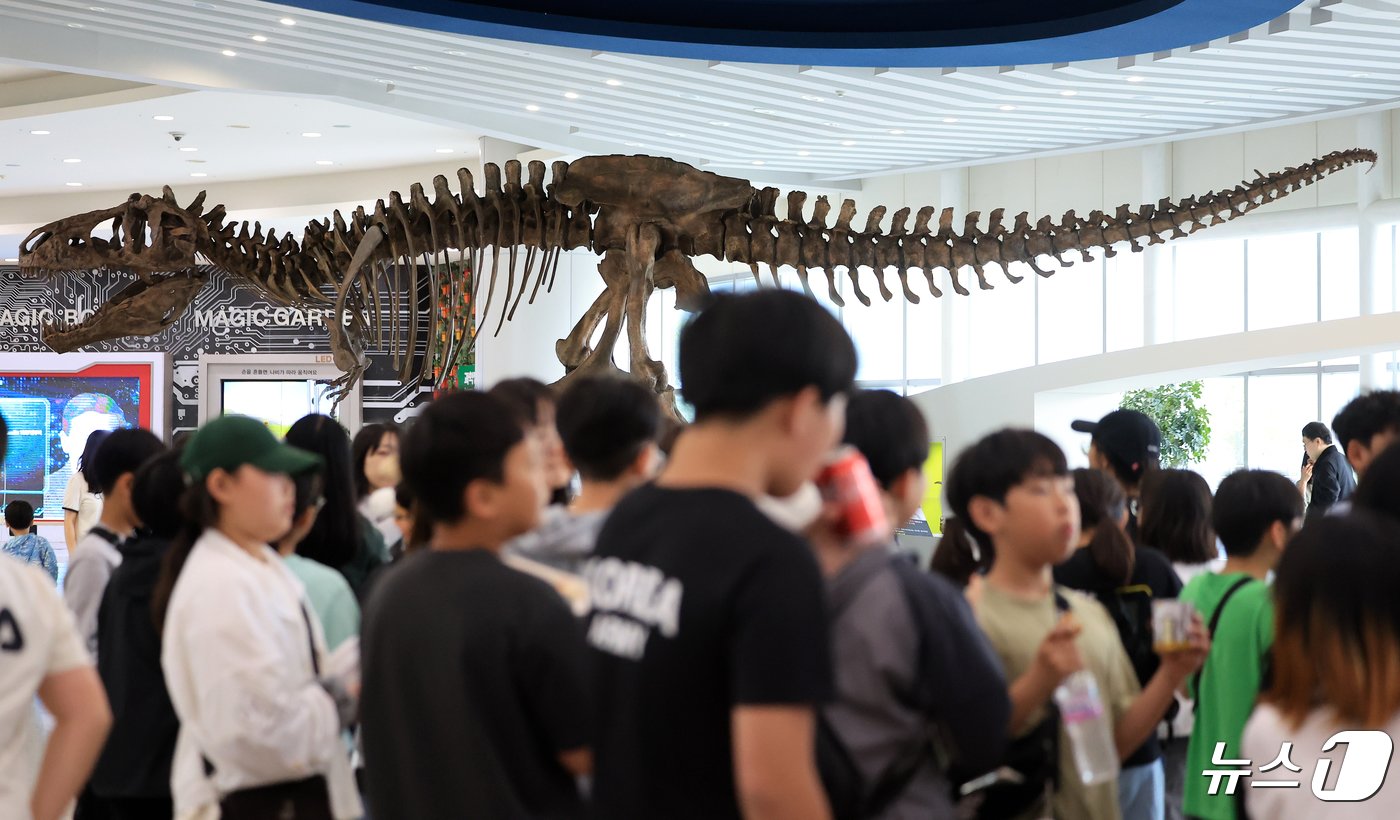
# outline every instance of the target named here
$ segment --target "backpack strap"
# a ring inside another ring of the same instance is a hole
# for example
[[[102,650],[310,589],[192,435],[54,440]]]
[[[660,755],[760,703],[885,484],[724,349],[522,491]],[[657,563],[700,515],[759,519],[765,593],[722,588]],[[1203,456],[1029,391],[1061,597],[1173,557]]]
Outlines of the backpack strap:
[[[120,536],[99,524],[94,526],[89,530],[89,534],[93,534],[106,541],[114,547],[119,547],[123,540]]]
[[[1227,603],[1235,593],[1255,578],[1247,576],[1240,579],[1230,587],[1222,597],[1209,622],[1207,634],[1214,635]],[[1209,659],[1208,655],[1206,660],[1192,678],[1192,689],[1196,694],[1196,698],[1199,702],[1200,684],[1206,664]]]

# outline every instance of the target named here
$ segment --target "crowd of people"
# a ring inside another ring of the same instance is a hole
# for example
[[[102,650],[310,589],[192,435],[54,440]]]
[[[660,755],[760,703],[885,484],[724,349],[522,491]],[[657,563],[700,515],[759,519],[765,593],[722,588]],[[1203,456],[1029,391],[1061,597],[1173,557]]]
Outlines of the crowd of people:
[[[887,391],[855,391],[856,349],[838,322],[815,302],[783,290],[719,297],[683,329],[679,373],[695,421],[677,433],[652,391],[623,377],[577,377],[558,395],[528,378],[438,398],[407,428],[370,424],[353,438],[329,416],[306,416],[279,441],[260,421],[234,415],[211,420],[172,448],[144,429],[119,429],[99,439],[83,460],[84,481],[101,496],[101,513],[74,548],[61,595],[52,547],[31,532],[33,509],[18,501],[4,510],[11,537],[0,565],[0,817],[95,818],[795,818],[1061,818],[1065,820],[1391,817],[1400,812],[1400,786],[1371,782],[1352,751],[1400,730],[1400,454],[1400,392],[1362,394],[1332,422],[1302,430],[1310,465],[1299,482],[1261,469],[1233,472],[1214,491],[1193,471],[1159,469],[1160,431],[1145,415],[1121,410],[1074,428],[1089,435],[1089,469],[1072,470],[1055,442],[1033,430],[1001,429],[962,449],[944,485],[951,514],[928,568],[894,548],[893,526],[910,519],[925,496],[930,427],[912,401]]]

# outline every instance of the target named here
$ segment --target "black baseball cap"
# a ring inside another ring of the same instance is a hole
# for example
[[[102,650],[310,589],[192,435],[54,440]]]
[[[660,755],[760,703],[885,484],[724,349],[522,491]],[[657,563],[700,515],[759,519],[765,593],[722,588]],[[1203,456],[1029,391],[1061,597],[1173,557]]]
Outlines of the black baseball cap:
[[[1093,442],[1099,451],[1110,461],[1123,477],[1136,481],[1148,466],[1158,467],[1160,458],[1160,431],[1156,423],[1143,413],[1134,410],[1120,409],[1109,413],[1098,421],[1077,420],[1071,423],[1072,430],[1091,434]]]

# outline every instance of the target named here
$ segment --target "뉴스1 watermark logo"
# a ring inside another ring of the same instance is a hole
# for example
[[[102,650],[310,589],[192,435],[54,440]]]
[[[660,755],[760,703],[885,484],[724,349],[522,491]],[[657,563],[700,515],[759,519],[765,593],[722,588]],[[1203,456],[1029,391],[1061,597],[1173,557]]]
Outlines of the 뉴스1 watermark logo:
[[[1374,731],[1341,731],[1331,736],[1322,746],[1322,753],[1332,752],[1345,743],[1346,747],[1331,787],[1327,786],[1333,760],[1325,757],[1319,759],[1311,781],[1312,792],[1320,800],[1327,802],[1357,802],[1369,799],[1379,791],[1387,774],[1393,751],[1393,741],[1386,732]],[[1210,779],[1208,794],[1218,795],[1224,780],[1224,794],[1233,795],[1243,777],[1252,777],[1251,761],[1247,759],[1226,759],[1226,742],[1216,742],[1210,763],[1217,767],[1232,767],[1203,770],[1202,774]],[[1259,767],[1259,773],[1268,773],[1281,767],[1297,774],[1303,770],[1291,761],[1293,743],[1285,742],[1275,760]],[[1250,788],[1300,788],[1300,781],[1278,780],[1257,780],[1250,784]]]

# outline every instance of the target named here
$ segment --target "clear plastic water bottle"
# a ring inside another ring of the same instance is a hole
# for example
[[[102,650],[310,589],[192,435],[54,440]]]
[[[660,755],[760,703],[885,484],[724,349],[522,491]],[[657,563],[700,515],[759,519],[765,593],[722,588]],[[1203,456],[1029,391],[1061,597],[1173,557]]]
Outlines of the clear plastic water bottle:
[[[1088,786],[1116,781],[1120,770],[1119,757],[1096,680],[1090,671],[1081,669],[1068,676],[1055,691],[1054,697],[1061,714],[1061,720],[1072,747],[1073,755],[1082,783]]]

